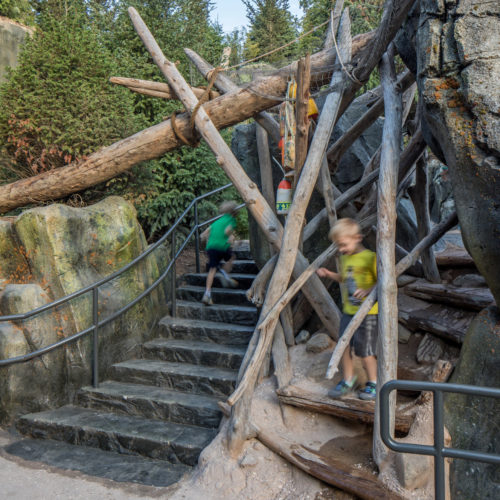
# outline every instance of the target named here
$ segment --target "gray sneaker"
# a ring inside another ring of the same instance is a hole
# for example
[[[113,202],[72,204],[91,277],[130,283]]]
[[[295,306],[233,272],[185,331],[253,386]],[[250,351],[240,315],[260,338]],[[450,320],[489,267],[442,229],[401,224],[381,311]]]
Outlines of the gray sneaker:
[[[238,286],[238,282],[234,279],[230,277],[226,273],[218,272],[216,275],[219,279],[221,283],[224,288],[235,288]]]
[[[336,387],[328,391],[328,395],[333,398],[339,398],[348,394],[353,390],[357,378],[355,375],[350,383],[348,383],[343,379],[338,383]]]
[[[368,401],[377,399],[376,398],[376,386],[377,385],[372,382],[367,382],[364,388],[358,392],[358,397],[363,400],[368,400]]]
[[[202,298],[202,303],[208,306],[211,305],[213,305],[213,301],[211,295],[210,295],[205,292]]]

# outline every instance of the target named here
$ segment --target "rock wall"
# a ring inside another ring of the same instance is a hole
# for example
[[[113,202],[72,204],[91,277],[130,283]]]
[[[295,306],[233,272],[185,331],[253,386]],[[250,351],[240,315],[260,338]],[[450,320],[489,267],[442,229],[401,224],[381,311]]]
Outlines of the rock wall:
[[[33,31],[29,28],[7,18],[0,16],[0,83],[6,79],[7,67],[15,67],[17,63],[17,59],[20,52],[26,36]]]
[[[500,2],[479,0],[421,0],[412,11],[404,32],[398,40],[398,49],[405,62],[416,73],[423,113],[425,138],[436,156],[448,166],[458,215],[465,245],[495,296],[496,302],[500,304],[500,224],[500,84]]]
[[[79,209],[57,204],[25,211],[19,217],[0,221],[0,315],[26,312],[81,289],[111,274],[122,267],[145,250],[147,245],[143,232],[137,221],[134,207],[119,197],[110,197],[92,206]],[[0,368],[0,421],[6,421],[23,412],[38,410],[70,400],[76,389],[91,382],[92,338],[88,336],[38,359],[6,368]],[[0,323],[0,360],[28,353],[67,337],[92,325],[92,293],[87,293],[63,305],[24,321]],[[144,299],[122,316],[99,329],[99,359],[101,380],[112,363],[131,357],[140,344],[151,336],[155,322],[161,315],[166,300],[163,288]],[[144,261],[99,288],[99,320],[103,320],[135,298],[160,275],[157,257],[154,253]]]

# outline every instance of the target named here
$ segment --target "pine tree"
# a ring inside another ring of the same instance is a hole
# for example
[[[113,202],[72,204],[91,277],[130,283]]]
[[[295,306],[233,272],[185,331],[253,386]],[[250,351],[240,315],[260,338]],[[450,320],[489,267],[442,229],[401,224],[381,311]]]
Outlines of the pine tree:
[[[296,38],[297,34],[296,25],[296,21],[289,11],[289,4],[288,0],[242,0],[247,10],[247,15],[250,25],[245,43],[245,59],[251,59],[257,57],[277,48],[282,46]],[[264,58],[264,61],[273,63],[294,56],[297,50],[296,44],[292,45]]]

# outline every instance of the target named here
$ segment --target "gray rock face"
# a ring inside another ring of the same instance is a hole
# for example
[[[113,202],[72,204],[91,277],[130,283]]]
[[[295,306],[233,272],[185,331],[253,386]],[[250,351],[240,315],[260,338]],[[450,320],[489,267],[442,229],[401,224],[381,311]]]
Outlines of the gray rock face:
[[[31,29],[7,18],[1,17],[0,20],[0,82],[2,82],[6,79],[7,67],[16,67],[18,57],[25,39],[27,35],[31,33]]]
[[[500,454],[500,399],[450,394],[445,397],[445,423],[451,435],[453,448]],[[450,382],[488,387],[500,387],[500,379],[500,313],[497,307],[491,307],[482,311],[470,325],[461,352],[461,356]],[[451,468],[451,498],[464,499],[474,498],[489,499],[500,498],[500,483],[498,479],[498,466],[477,462],[462,460],[453,460]]]
[[[499,25],[500,3],[477,0],[426,0],[421,2],[418,23],[409,22],[406,27],[406,40],[415,42],[417,80],[426,126],[424,133],[427,141],[437,156],[448,165],[458,215],[466,247],[492,291],[498,304],[500,300],[500,282],[497,278],[500,274],[500,207],[498,186],[500,182],[500,32]],[[411,48],[403,51],[409,59],[412,55]]]
[[[322,333],[317,333],[310,338],[306,345],[306,351],[313,353],[318,353],[324,351],[332,346],[332,341],[328,334]]]

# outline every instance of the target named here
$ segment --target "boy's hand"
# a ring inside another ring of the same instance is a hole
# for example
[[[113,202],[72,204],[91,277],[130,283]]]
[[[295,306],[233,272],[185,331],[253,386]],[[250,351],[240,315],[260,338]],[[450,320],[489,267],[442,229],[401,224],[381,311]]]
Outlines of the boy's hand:
[[[327,268],[321,267],[316,270],[317,275],[322,278],[326,278],[329,276],[329,272]]]
[[[353,294],[353,297],[356,298],[360,299],[364,298],[370,293],[371,289],[364,289],[358,288],[358,290],[357,288]]]

